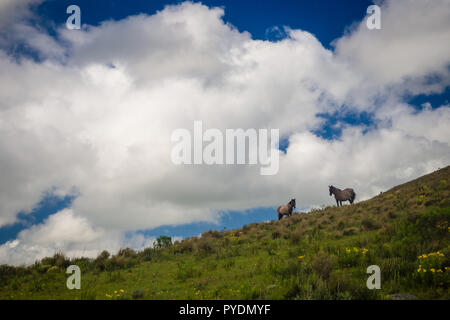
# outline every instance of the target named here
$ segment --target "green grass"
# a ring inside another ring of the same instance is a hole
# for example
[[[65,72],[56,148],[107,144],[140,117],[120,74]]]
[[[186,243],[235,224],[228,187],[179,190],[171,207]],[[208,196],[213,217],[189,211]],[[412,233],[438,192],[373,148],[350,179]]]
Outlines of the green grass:
[[[326,208],[267,223],[254,223],[237,230],[205,232],[200,238],[194,237],[169,245],[166,238],[161,238],[158,246],[138,252],[125,248],[112,257],[105,251],[95,259],[67,259],[60,253],[40,261],[29,267],[0,266],[0,299],[262,299],[389,299],[392,294],[411,294],[420,299],[450,299],[449,287],[450,279],[450,166],[394,188],[371,199],[348,206]],[[71,264],[77,264],[82,269],[81,290],[67,290],[65,268]],[[370,290],[366,288],[367,267],[373,264],[381,267],[381,290]]]

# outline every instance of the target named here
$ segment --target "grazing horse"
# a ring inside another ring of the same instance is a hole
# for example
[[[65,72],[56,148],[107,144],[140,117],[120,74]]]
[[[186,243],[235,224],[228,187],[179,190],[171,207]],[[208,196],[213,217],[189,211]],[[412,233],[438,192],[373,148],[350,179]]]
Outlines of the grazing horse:
[[[329,189],[330,197],[333,193],[334,194],[336,201],[338,207],[342,205],[342,201],[349,201],[351,205],[353,203],[356,196],[355,191],[351,188],[347,188],[343,190],[341,190],[331,185],[330,187],[329,185]]]
[[[295,199],[291,199],[289,203],[286,205],[282,205],[277,208],[278,220],[280,220],[284,215],[289,216],[293,215],[292,214],[293,208],[297,207],[296,206],[296,201]]]

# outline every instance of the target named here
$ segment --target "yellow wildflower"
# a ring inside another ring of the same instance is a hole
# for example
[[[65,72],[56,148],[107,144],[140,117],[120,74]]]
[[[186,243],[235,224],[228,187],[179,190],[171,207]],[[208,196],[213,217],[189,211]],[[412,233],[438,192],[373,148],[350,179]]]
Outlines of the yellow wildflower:
[[[122,293],[126,292],[122,289],[120,289],[120,292]]]

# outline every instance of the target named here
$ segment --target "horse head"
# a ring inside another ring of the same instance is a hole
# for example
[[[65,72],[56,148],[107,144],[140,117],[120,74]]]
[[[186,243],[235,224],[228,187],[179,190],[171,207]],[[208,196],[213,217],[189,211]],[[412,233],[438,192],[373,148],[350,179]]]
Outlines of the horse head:
[[[329,187],[329,193],[331,197],[333,193],[333,188],[334,188],[331,184]]]
[[[296,200],[295,199],[290,199],[292,200],[288,203],[294,208],[296,208]]]

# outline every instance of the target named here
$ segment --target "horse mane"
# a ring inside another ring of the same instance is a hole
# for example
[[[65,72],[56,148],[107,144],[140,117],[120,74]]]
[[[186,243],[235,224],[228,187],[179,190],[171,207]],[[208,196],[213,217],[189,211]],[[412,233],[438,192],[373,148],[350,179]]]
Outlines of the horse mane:
[[[339,191],[343,191],[342,190],[332,185],[331,184],[330,189]]]

